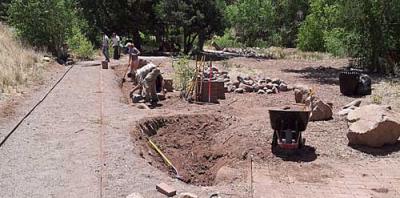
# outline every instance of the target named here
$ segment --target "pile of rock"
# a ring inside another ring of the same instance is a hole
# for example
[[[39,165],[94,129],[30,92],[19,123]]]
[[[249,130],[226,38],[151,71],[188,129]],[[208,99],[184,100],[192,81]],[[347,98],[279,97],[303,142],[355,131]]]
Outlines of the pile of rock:
[[[272,78],[264,77],[253,78],[249,76],[236,76],[236,80],[232,80],[229,75],[227,71],[220,71],[216,68],[212,67],[210,75],[210,69],[204,70],[203,77],[206,81],[211,78],[212,81],[224,82],[226,92],[245,93],[249,93],[254,92],[260,94],[272,94],[276,93],[290,91],[294,88],[290,86],[282,80],[277,78],[273,79]]]
[[[272,57],[269,55],[257,52],[257,50],[252,48],[224,48],[223,51],[224,52],[232,53],[238,56],[244,57],[255,58],[271,59]]]
[[[293,88],[287,85],[283,80],[279,79],[273,79],[265,77],[260,78],[258,79],[254,79],[250,77],[244,77],[238,76],[236,81],[232,82],[230,81],[225,83],[227,91],[227,92],[244,93],[248,93],[255,92],[259,94],[275,94],[281,92],[289,91],[293,89]]]

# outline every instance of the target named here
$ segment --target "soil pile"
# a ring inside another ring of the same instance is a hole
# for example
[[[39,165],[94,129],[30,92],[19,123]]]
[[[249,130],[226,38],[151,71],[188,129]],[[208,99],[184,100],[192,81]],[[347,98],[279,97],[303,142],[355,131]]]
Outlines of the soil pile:
[[[257,145],[252,145],[242,135],[230,134],[231,123],[230,119],[215,115],[200,114],[198,115],[182,115],[167,117],[147,118],[141,121],[134,132],[136,139],[142,147],[141,155],[146,159],[154,166],[164,171],[168,171],[171,176],[175,176],[173,170],[165,164],[160,156],[148,145],[146,137],[150,138],[172,162],[177,169],[179,173],[189,183],[202,186],[209,186],[214,184],[215,177],[219,169],[223,166],[238,161],[246,160],[250,152],[257,151],[263,152],[266,145],[258,145],[259,149],[253,148]]]

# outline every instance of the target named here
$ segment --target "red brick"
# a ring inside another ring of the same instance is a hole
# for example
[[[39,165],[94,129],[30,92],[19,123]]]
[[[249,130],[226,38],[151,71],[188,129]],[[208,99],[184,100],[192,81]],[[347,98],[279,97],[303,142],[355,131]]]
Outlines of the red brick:
[[[158,191],[163,194],[169,197],[175,196],[176,195],[176,191],[173,187],[168,185],[164,183],[161,183],[156,186],[157,191]]]

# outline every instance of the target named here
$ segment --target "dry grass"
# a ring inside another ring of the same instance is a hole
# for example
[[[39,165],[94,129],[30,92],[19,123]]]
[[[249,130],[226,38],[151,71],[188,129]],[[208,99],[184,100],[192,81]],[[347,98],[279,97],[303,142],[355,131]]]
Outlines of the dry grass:
[[[392,106],[393,109],[400,112],[400,82],[395,80],[387,79],[389,80],[384,80],[378,83],[373,85],[374,89],[372,95],[368,97],[371,103],[379,104],[388,105]]]
[[[24,45],[15,37],[9,27],[0,23],[0,90],[0,98],[1,100],[1,95],[19,92],[20,88],[27,85],[29,81],[40,79],[42,71],[42,68],[39,63],[41,55],[36,52],[31,48]]]
[[[257,50],[261,53],[268,55],[273,58],[276,59],[300,60],[319,60],[330,59],[334,58],[331,54],[327,53],[317,52],[304,52],[298,49],[294,48],[288,48],[274,47],[270,47],[268,48]]]

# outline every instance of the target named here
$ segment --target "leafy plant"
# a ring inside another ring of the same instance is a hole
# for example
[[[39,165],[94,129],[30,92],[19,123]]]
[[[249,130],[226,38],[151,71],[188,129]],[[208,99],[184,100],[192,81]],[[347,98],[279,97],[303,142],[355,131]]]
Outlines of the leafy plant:
[[[75,26],[75,27],[72,28],[72,33],[70,37],[71,38],[68,38],[67,42],[69,46],[76,58],[86,60],[92,59],[95,53],[95,51],[91,42],[84,36],[79,28]]]
[[[177,58],[179,59],[173,64],[174,72],[174,85],[176,90],[184,90],[187,88],[188,88],[190,82],[192,81],[195,74],[194,68],[190,66],[189,62],[189,57],[185,56],[184,57]]]

